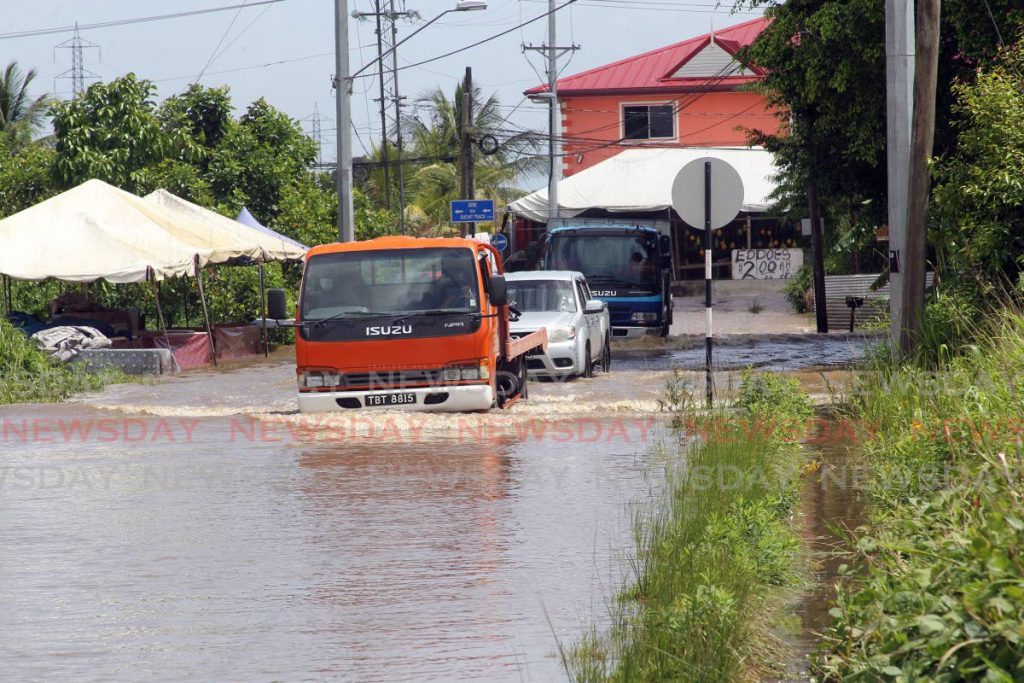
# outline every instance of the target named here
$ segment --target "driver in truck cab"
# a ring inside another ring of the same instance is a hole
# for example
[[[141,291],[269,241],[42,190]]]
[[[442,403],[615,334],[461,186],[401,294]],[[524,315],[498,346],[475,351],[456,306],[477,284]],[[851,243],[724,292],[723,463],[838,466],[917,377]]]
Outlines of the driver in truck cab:
[[[452,256],[445,256],[442,260],[442,272],[429,296],[433,301],[424,303],[438,309],[457,308],[471,308],[477,305],[474,294],[475,277],[471,269],[472,261]]]

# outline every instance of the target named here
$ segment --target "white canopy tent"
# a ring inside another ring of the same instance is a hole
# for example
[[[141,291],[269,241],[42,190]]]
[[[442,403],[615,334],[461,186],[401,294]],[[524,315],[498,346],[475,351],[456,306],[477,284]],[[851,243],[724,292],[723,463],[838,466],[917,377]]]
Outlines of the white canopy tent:
[[[758,148],[641,148],[623,150],[615,156],[561,181],[558,186],[559,218],[571,218],[592,209],[618,213],[651,212],[667,210],[671,205],[671,188],[676,175],[689,162],[702,157],[715,157],[728,162],[739,172],[744,184],[744,199],[742,210],[748,212],[763,212],[771,205],[770,195],[775,189],[778,170],[771,152]],[[546,187],[508,205],[514,214],[541,223],[548,222],[548,193]]]
[[[98,180],[89,181],[0,221],[0,273],[19,280],[40,280],[51,278],[73,282],[91,282],[102,278],[118,284],[195,274],[195,268],[209,263],[211,250],[197,246],[174,228],[176,220],[159,206]]]
[[[242,257],[261,262],[276,261],[296,261],[304,258],[307,248],[269,229],[260,230],[178,197],[162,189],[146,196],[145,200],[164,209],[176,219],[175,227],[177,232],[191,243],[211,250],[210,263],[223,263]]]
[[[103,279],[116,283],[154,282],[173,277],[191,275],[197,279],[208,336],[213,340],[201,274],[202,267],[210,263],[224,263],[243,258],[260,263],[261,306],[265,288],[264,261],[302,260],[307,248],[269,230],[260,231],[160,190],[143,199],[98,180],[94,179],[0,221],[0,272],[6,279],[31,280],[53,279],[85,283]]]

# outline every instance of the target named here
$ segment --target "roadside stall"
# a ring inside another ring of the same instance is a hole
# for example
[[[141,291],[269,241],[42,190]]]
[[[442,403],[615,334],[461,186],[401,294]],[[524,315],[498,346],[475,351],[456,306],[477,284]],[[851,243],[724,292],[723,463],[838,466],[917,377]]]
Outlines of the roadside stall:
[[[132,311],[95,311],[80,302],[64,302],[44,327],[68,323],[97,325],[112,333],[113,350],[167,349],[178,366],[185,369],[217,361],[219,347],[231,358],[258,350],[258,326],[227,325],[218,331],[211,323],[203,282],[203,268],[210,264],[255,264],[262,269],[267,261],[301,259],[306,250],[281,236],[272,236],[161,191],[143,199],[95,179],[79,186],[0,221],[0,263],[6,312],[11,313],[10,280],[37,281],[51,278],[66,282],[91,283],[102,279],[112,283],[151,283],[155,294],[159,331],[145,331]],[[161,308],[157,282],[174,277],[195,277],[205,323],[201,329],[168,329]]]

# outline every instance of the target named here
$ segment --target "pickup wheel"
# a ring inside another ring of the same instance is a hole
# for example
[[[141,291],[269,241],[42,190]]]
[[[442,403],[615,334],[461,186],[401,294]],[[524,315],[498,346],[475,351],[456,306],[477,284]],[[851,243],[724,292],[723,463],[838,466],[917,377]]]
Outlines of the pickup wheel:
[[[610,339],[606,334],[601,360],[602,369],[605,373],[609,373],[611,368],[611,358]]]
[[[583,370],[581,376],[585,378],[592,378],[594,375],[594,365],[591,353],[591,348],[589,340],[585,347]]]

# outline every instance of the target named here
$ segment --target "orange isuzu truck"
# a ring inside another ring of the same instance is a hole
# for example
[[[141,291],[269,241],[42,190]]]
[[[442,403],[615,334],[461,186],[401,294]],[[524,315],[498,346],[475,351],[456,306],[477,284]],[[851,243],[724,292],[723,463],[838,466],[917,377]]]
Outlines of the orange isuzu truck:
[[[527,394],[526,356],[546,350],[546,330],[513,340],[509,332],[510,312],[500,253],[488,244],[463,238],[385,237],[367,241],[314,246],[306,256],[295,318],[298,401],[300,412],[342,411],[381,408],[458,412],[505,407]],[[270,318],[286,319],[284,291],[273,289],[268,297]]]

